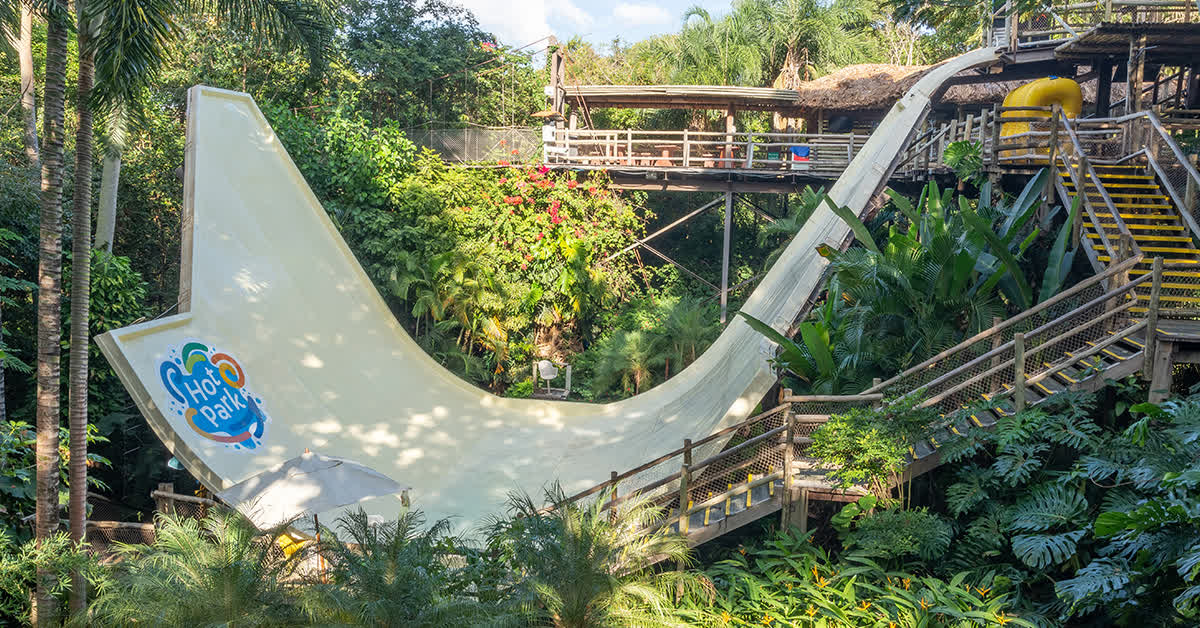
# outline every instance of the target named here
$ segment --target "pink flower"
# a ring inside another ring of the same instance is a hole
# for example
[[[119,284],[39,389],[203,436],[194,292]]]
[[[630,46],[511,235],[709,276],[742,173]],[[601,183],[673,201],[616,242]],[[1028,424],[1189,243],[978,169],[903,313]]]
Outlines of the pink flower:
[[[561,223],[563,220],[562,218],[558,216],[554,216],[551,222],[556,225]]]
[[[540,240],[544,238],[544,234],[543,232],[539,232],[536,237],[537,240]]]
[[[503,177],[499,179],[499,184],[506,184],[508,181],[507,177]]]
[[[577,187],[578,183],[574,180],[570,180],[572,181],[568,181],[567,186],[569,189],[573,189]]]
[[[524,270],[525,269],[527,269],[528,265],[527,263],[523,262],[520,267]]]
[[[538,172],[543,175],[549,172],[549,168],[547,166],[543,165],[539,167]]]
[[[552,201],[550,206],[551,210],[556,210],[560,208],[561,206],[561,201],[555,200],[553,201]]]
[[[510,164],[511,163],[506,160],[499,160],[497,165],[504,166],[509,166]]]

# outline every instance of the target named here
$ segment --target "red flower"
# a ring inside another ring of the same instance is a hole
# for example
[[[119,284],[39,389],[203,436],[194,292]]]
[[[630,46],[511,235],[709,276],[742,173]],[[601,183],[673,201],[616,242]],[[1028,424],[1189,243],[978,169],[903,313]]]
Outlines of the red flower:
[[[570,180],[569,182],[568,180],[567,186],[569,189],[573,189],[577,187],[578,183],[574,180]]]
[[[509,166],[510,164],[508,161],[504,160],[499,160],[497,165],[504,166]]]
[[[547,166],[543,165],[539,167],[538,172],[541,174],[545,174],[549,172],[549,168]]]
[[[552,218],[551,222],[556,225],[562,223],[563,219],[557,215]]]
[[[506,184],[508,181],[507,177],[503,177],[498,180],[499,184]]]
[[[519,154],[519,150],[517,149],[512,149],[511,151],[511,155],[517,155]]]
[[[539,240],[543,238],[545,233],[539,232],[536,237],[537,240]]]
[[[555,200],[551,202],[550,209],[552,210],[556,210],[560,208],[561,206],[561,201],[557,200]]]
[[[582,233],[580,229],[576,228],[574,232],[575,237],[582,237]]]
[[[528,265],[527,263],[523,262],[522,262],[520,267],[524,270],[525,269],[527,269]]]
[[[531,261],[533,258],[534,257],[530,254],[528,254],[524,257],[527,261]]]

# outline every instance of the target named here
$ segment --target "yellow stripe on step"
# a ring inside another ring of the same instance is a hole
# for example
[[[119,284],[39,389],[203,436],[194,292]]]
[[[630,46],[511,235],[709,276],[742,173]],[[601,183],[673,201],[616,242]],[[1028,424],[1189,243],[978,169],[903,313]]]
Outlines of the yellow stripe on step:
[[[1200,297],[1194,297],[1170,295],[1160,295],[1160,300],[1164,301],[1188,303],[1200,303]],[[1140,301],[1147,301],[1150,299],[1150,295],[1138,294],[1136,298]]]
[[[1134,233],[1133,237],[1135,241],[1177,242],[1190,243],[1192,238],[1185,236],[1167,236],[1150,234]],[[1087,234],[1088,239],[1100,239],[1099,234]],[[1155,227],[1146,227],[1149,228],[1157,228]]]
[[[1176,231],[1181,231],[1185,229],[1182,225],[1170,224],[1153,225],[1141,224],[1128,224],[1124,225],[1131,230],[1153,230]],[[1104,229],[1120,229],[1115,223],[1101,223],[1100,227]],[[1095,228],[1094,224],[1090,222],[1084,222],[1083,226],[1089,228]]]
[[[1143,252],[1159,252],[1163,253],[1192,254],[1190,255],[1200,254],[1200,249],[1193,248],[1171,247],[1164,247],[1149,246],[1145,247],[1140,247]],[[1106,248],[1102,245],[1093,245],[1094,250],[1102,251]]]

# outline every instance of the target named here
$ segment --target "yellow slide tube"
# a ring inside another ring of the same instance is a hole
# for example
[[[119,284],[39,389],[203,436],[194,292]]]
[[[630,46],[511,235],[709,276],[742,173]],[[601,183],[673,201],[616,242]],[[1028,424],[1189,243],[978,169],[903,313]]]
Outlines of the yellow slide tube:
[[[1079,84],[1071,79],[1052,76],[1034,80],[1011,91],[1003,102],[1003,107],[1042,107],[1059,105],[1065,117],[1071,119],[1078,118],[1082,109],[1082,96]],[[1004,122],[1001,131],[1001,136],[1012,136],[1030,131],[1030,122]],[[1050,118],[1050,111],[1010,111],[1001,114],[1001,118]]]

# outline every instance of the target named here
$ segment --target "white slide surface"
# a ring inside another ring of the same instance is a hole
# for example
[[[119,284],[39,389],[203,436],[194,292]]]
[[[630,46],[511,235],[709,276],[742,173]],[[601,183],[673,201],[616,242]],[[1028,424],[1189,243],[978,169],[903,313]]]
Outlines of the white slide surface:
[[[508,492],[520,488],[537,497],[545,483],[558,479],[570,494],[676,447],[686,438],[699,438],[746,418],[776,380],[767,362],[774,347],[736,316],[705,354],[672,379],[630,399],[604,404],[500,398],[466,383],[428,357],[398,324],[249,95],[198,85],[189,92],[181,280],[181,313],[102,334],[97,341],[152,427],[182,464],[210,490],[221,490],[310,449],[323,454],[356,460],[412,488],[411,502],[431,519],[451,516],[456,528],[467,529],[501,508]],[[980,49],[951,60],[928,73],[896,104],[829,193],[835,202],[860,212],[891,171],[892,164],[943,82],[959,72],[997,62],[996,50]],[[826,263],[815,251],[820,244],[839,245],[850,231],[826,206],[813,215],[741,309],[781,330],[789,326],[818,286]],[[400,496],[375,499],[362,504],[370,513],[393,516],[401,510]]]

